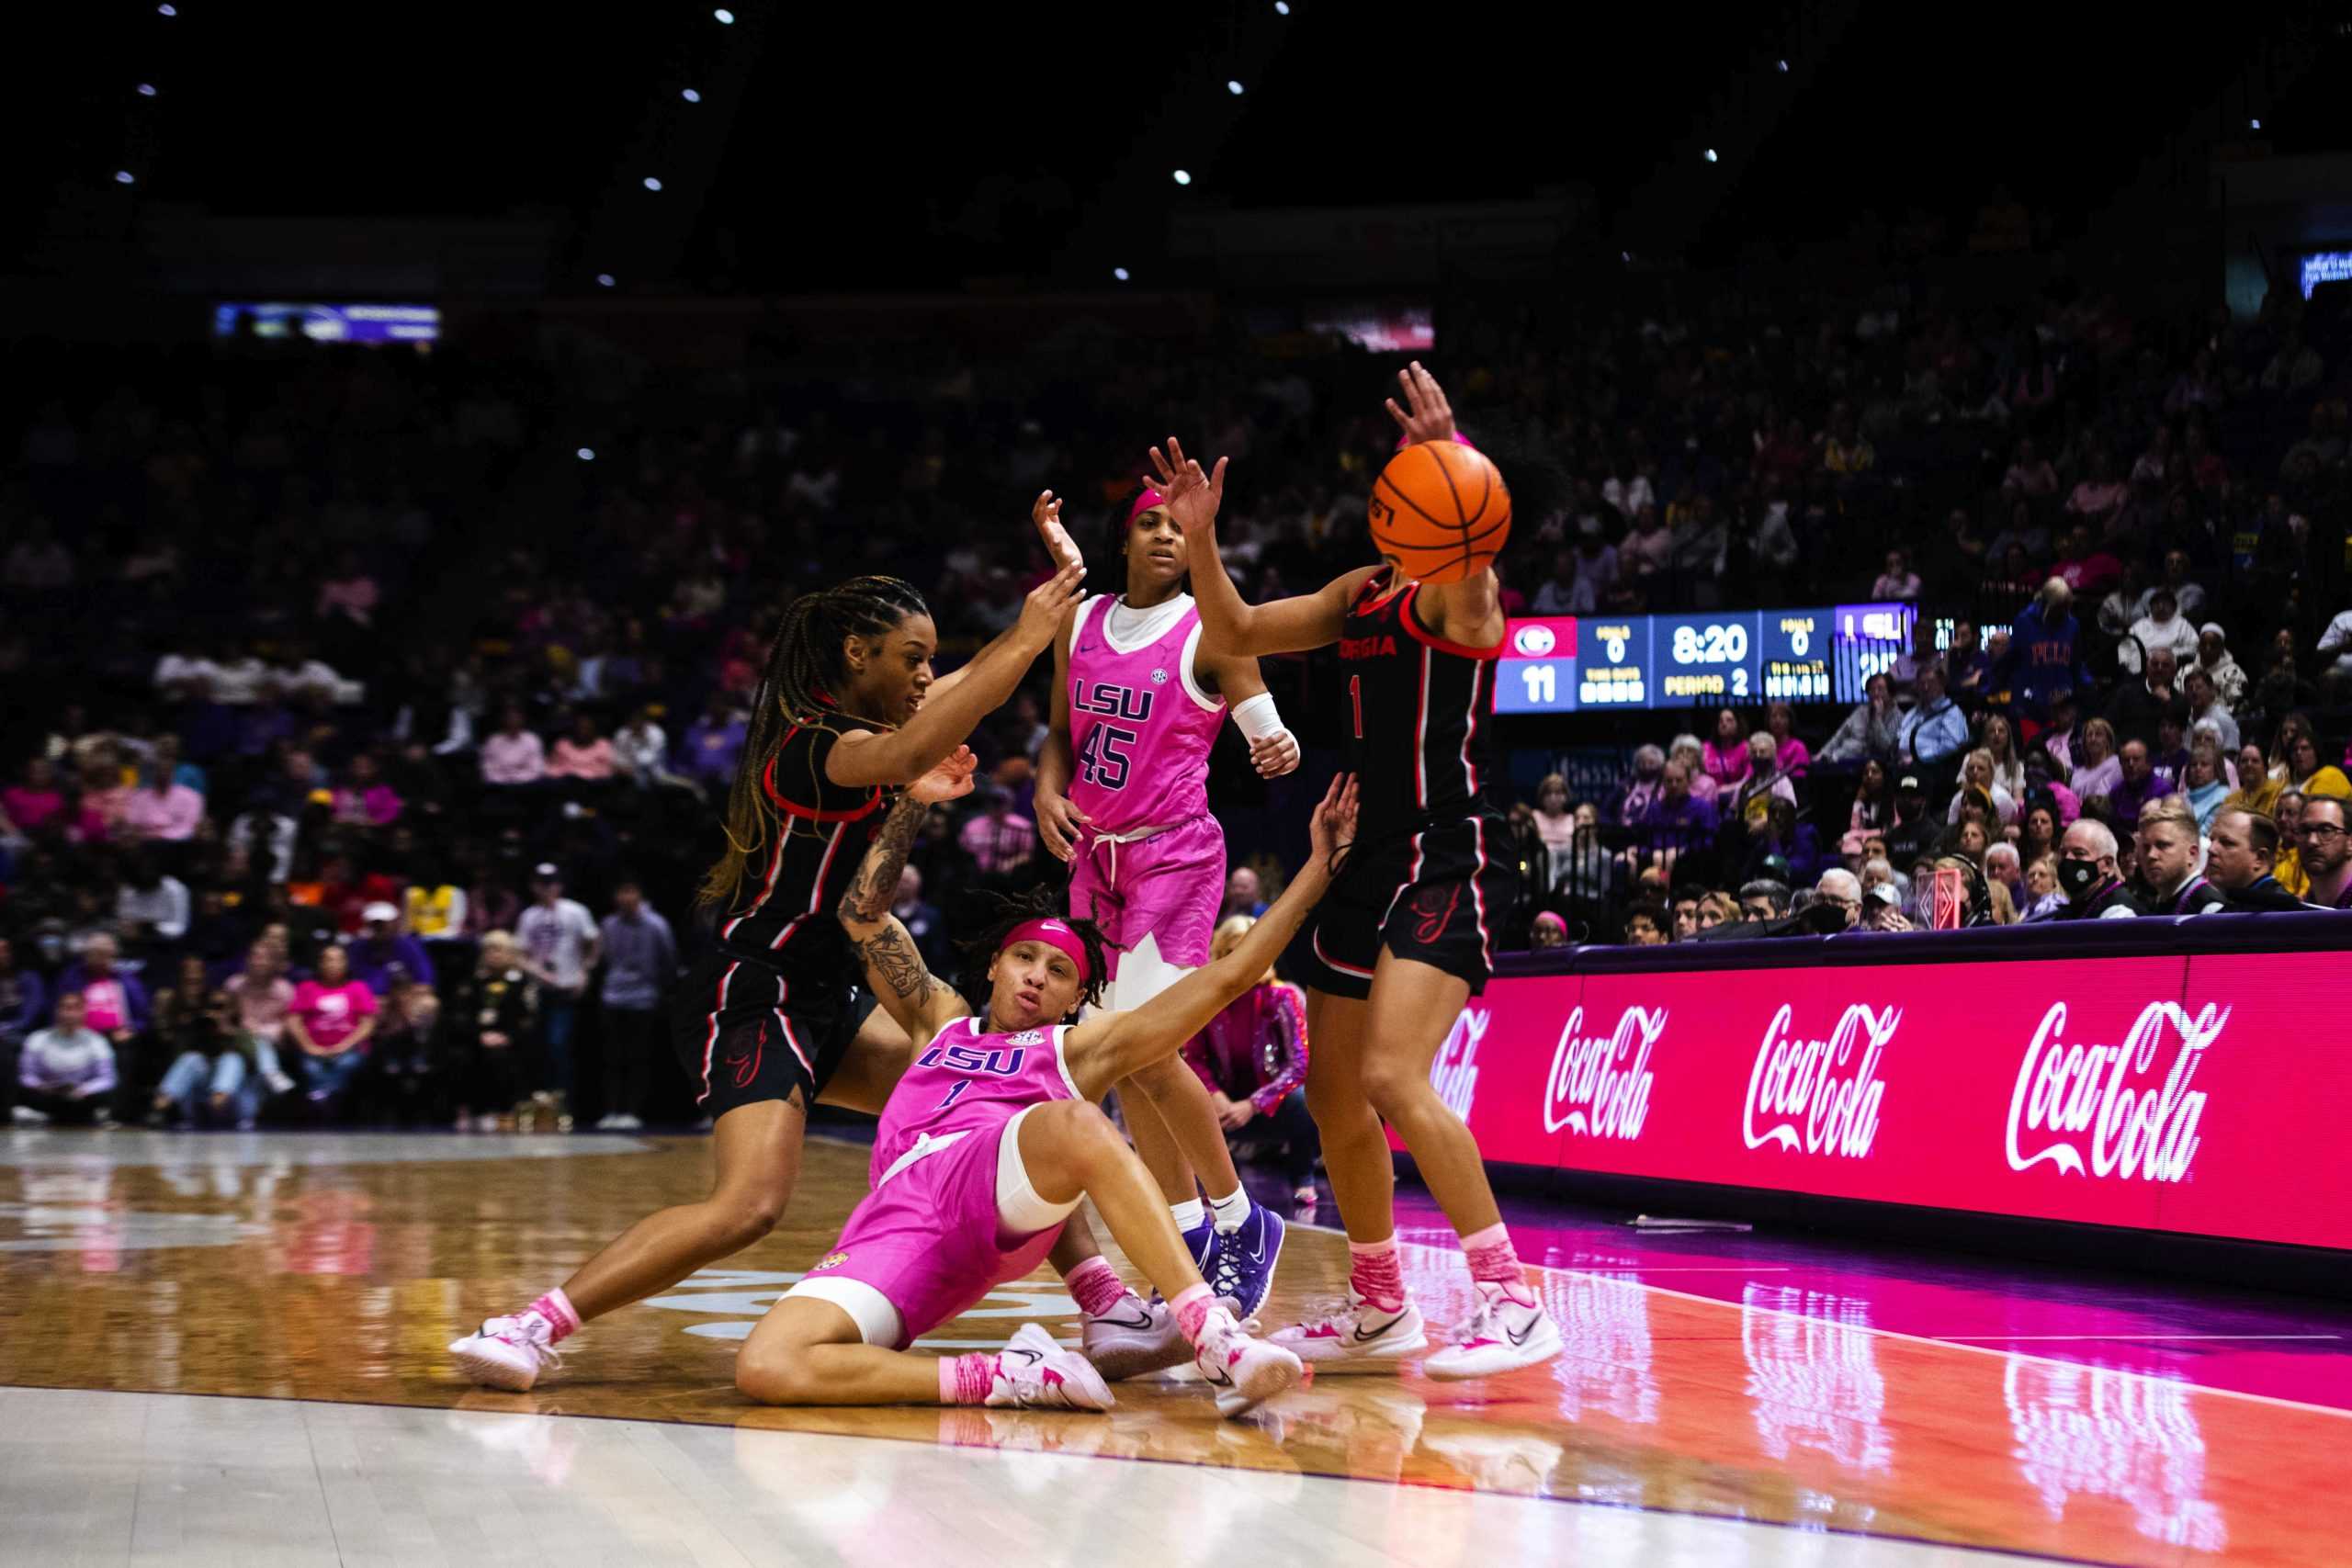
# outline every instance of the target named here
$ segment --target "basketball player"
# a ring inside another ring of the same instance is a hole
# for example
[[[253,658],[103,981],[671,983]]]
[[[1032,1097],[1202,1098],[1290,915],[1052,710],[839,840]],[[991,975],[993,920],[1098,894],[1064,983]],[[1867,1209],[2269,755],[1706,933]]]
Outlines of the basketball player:
[[[709,1198],[646,1217],[526,1309],[490,1320],[449,1348],[462,1369],[484,1386],[527,1391],[561,1341],[586,1322],[657,1292],[764,1237],[779,1219],[796,1182],[808,1103],[816,1100],[878,1114],[911,1054],[905,1032],[855,987],[855,961],[831,913],[886,815],[895,790],[934,766],[1007,696],[1048,645],[1078,595],[1084,567],[1072,563],[1028,594],[1018,621],[955,673],[933,679],[936,631],[923,598],[906,581],[863,576],[797,599],[785,610],[763,673],[725,817],[729,848],[703,886],[704,903],[720,913],[714,949],[683,987],[672,1033],[703,1110],[713,1118],[717,1177]],[[1041,516],[1058,507],[1049,492],[1037,502]]]
[[[1278,902],[1231,955],[1196,970],[1135,1011],[1091,1010],[1076,1025],[1067,1021],[1101,996],[1106,944],[1090,921],[1015,913],[974,945],[967,980],[988,996],[982,1014],[929,972],[889,903],[928,798],[967,791],[972,762],[966,753],[933,771],[894,807],[838,912],[875,993],[921,1050],[885,1107],[870,1165],[875,1190],[855,1210],[835,1247],[779,1301],[745,1342],[738,1360],[738,1388],[762,1403],[808,1404],[934,1403],[1109,1409],[1111,1389],[1082,1356],[1062,1349],[1035,1324],[1023,1326],[1001,1351],[942,1359],[910,1352],[912,1341],[1039,1263],[1082,1198],[1091,1198],[1130,1258],[1167,1300],[1223,1415],[1235,1416],[1293,1386],[1303,1373],[1297,1356],[1249,1336],[1204,1282],[1149,1175],[1096,1104],[1114,1084],[1176,1054],[1227,1002],[1255,983],[1329,885],[1330,857],[1354,829],[1353,785],[1336,779],[1314,817],[1311,856]]]
[[[1069,911],[1101,929],[1111,951],[1102,1007],[1130,1012],[1207,962],[1227,875],[1225,840],[1206,797],[1210,749],[1228,714],[1249,741],[1259,773],[1273,778],[1298,766],[1299,746],[1282,722],[1254,657],[1203,658],[1199,613],[1185,587],[1184,541],[1158,491],[1146,486],[1123,509],[1124,592],[1082,600],[1057,637],[1049,736],[1038,759],[1035,815],[1046,848],[1071,865]],[[1159,1185],[1200,1271],[1245,1320],[1262,1307],[1284,1236],[1282,1218],[1253,1204],[1244,1190],[1204,1086],[1172,1057],[1118,1087],[1136,1149]],[[1067,533],[1040,515],[1037,522],[1057,558],[1075,558]]]
[[[1427,1344],[1421,1315],[1406,1292],[1394,1233],[1393,1160],[1381,1123],[1394,1126],[1463,1243],[1477,1294],[1472,1320],[1423,1366],[1432,1379],[1477,1379],[1535,1364],[1560,1354],[1561,1337],[1527,1282],[1499,1214],[1475,1139],[1431,1088],[1430,1064],[1469,998],[1490,974],[1493,936],[1517,893],[1515,874],[1500,848],[1505,828],[1487,795],[1494,669],[1506,632],[1498,579],[1489,566],[1455,583],[1422,584],[1407,579],[1394,558],[1346,573],[1316,593],[1254,606],[1243,603],[1220,561],[1214,528],[1227,463],[1206,476],[1173,440],[1150,455],[1170,514],[1183,530],[1207,648],[1213,657],[1261,655],[1338,645],[1348,690],[1349,765],[1362,787],[1361,829],[1314,927],[1307,1011],[1313,1046],[1306,1089],[1352,1255],[1347,1300],[1273,1338],[1307,1360],[1336,1369],[1390,1363]],[[1407,445],[1457,439],[1452,411],[1435,379],[1416,362],[1398,375],[1406,403],[1386,402]]]

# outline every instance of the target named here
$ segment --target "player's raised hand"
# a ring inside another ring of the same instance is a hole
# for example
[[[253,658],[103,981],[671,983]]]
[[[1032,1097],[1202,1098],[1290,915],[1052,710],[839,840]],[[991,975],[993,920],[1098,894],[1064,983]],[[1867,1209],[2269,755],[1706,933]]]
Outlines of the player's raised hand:
[[[970,794],[975,786],[975,775],[978,763],[976,754],[967,746],[960,747],[909,784],[908,794],[920,803],[930,805],[953,800]]]
[[[1041,788],[1035,792],[1033,807],[1042,840],[1049,852],[1066,863],[1072,859],[1080,826],[1091,825],[1091,818],[1062,795]]]
[[[1155,446],[1148,454],[1167,511],[1187,537],[1213,525],[1220,507],[1228,458],[1218,457],[1212,471],[1204,472],[1197,460],[1188,459],[1176,437],[1170,435],[1164,449]]]
[[[1063,616],[1079,597],[1085,570],[1082,564],[1069,564],[1032,590],[1026,597],[1015,629],[1023,643],[1039,652],[1051,646]]]
[[[1327,862],[1339,850],[1344,848],[1354,840],[1358,811],[1358,789],[1355,775],[1343,773],[1335,777],[1310,821],[1310,838],[1313,860]]]
[[[1250,741],[1250,755],[1253,765],[1262,777],[1271,778],[1286,774],[1298,767],[1301,760],[1300,747],[1295,736],[1285,728]]]
[[[1395,398],[1386,399],[1385,407],[1410,444],[1453,439],[1457,434],[1453,411],[1436,378],[1417,361],[1398,372],[1398,381],[1406,401],[1402,408]]]
[[[1033,504],[1032,520],[1057,570],[1074,565],[1082,566],[1082,556],[1075,542],[1060,520],[1061,499],[1049,490],[1042,492]]]

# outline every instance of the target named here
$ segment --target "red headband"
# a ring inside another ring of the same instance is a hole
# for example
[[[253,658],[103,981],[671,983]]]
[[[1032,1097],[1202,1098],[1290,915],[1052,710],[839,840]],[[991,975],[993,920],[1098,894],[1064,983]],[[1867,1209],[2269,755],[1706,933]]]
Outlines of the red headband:
[[[1133,504],[1126,519],[1126,525],[1131,526],[1136,518],[1148,510],[1165,505],[1166,498],[1162,493],[1147,486]]]
[[[1082,984],[1091,980],[1091,967],[1083,942],[1068,924],[1058,919],[1042,918],[1023,922],[1007,934],[999,950],[999,953],[1022,942],[1037,942],[1058,949],[1072,960]]]

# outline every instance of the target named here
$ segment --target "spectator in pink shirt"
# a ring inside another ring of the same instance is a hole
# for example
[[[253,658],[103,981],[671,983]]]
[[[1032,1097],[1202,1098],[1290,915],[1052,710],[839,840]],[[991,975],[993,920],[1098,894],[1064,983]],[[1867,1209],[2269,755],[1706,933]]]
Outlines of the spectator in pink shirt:
[[[500,730],[484,739],[480,747],[480,760],[483,782],[492,785],[514,786],[536,784],[546,776],[545,750],[539,737],[526,727],[524,709],[511,704],[504,711]]]
[[[194,837],[204,818],[205,797],[190,786],[174,782],[170,771],[158,768],[142,786],[132,792],[123,810],[122,824],[126,836],[133,840],[158,840],[170,842],[184,842]]]
[[[1719,712],[1714,735],[1702,748],[1702,763],[1705,773],[1721,788],[1736,785],[1747,776],[1751,764],[1748,735],[1735,711],[1726,707]]]
[[[1811,753],[1804,741],[1794,737],[1792,731],[1793,718],[1792,706],[1786,702],[1774,702],[1768,705],[1767,728],[1777,741],[1777,753],[1781,773],[1801,783],[1808,777]]]
[[[28,835],[37,834],[63,810],[63,798],[57,785],[53,766],[46,758],[35,756],[25,762],[21,782],[0,794],[0,807],[19,830]]]
[[[342,553],[334,575],[321,584],[314,612],[320,620],[345,619],[362,627],[370,626],[379,596],[379,585],[361,565],[355,552],[347,549]]]
[[[982,785],[984,810],[966,822],[958,835],[962,848],[971,855],[982,875],[996,876],[1016,871],[1031,858],[1037,841],[1035,822],[1012,811],[1012,796],[1003,786],[992,783]]]
[[[349,825],[383,827],[398,819],[403,807],[399,795],[382,780],[379,765],[372,754],[362,752],[351,759],[345,782],[333,792],[334,820]]]
[[[616,768],[611,740],[599,733],[594,716],[582,711],[575,715],[571,733],[556,740],[545,774],[550,778],[568,778],[598,783],[611,780]]]
[[[324,1112],[335,1098],[345,1090],[364,1060],[366,1043],[374,1031],[378,1004],[370,987],[351,976],[347,953],[339,945],[329,945],[319,953],[317,977],[300,984],[286,1019],[286,1032],[298,1049],[309,1100]]]

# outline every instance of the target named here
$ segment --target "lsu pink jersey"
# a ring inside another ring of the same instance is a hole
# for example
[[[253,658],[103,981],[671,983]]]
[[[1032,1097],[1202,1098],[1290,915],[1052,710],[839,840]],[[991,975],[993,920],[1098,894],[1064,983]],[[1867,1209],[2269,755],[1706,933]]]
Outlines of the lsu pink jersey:
[[[1082,602],[1075,622],[1069,664],[1069,718],[1076,771],[1068,796],[1090,819],[1094,833],[1114,835],[1177,825],[1207,814],[1208,756],[1226,714],[1226,704],[1200,689],[1192,671],[1202,632],[1197,606],[1185,595],[1183,611],[1159,637],[1137,647],[1123,647],[1111,638],[1108,623],[1114,597],[1101,594]]]
[[[895,1166],[916,1148],[936,1146],[956,1134],[996,1127],[1024,1107],[1054,1100],[1081,1098],[1063,1057],[1067,1025],[1008,1033],[983,1033],[980,1020],[967,1016],[944,1027],[917,1056],[890,1095],[879,1122],[869,1170],[869,1181],[877,1190]]]

